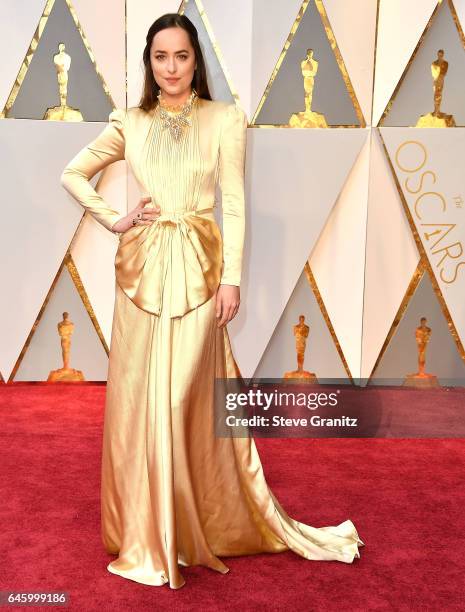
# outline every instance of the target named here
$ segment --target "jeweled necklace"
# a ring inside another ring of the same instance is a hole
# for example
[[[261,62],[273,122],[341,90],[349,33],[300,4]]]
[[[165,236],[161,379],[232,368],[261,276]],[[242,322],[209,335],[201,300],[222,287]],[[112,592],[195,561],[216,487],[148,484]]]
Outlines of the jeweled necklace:
[[[187,127],[191,125],[191,118],[189,117],[195,100],[197,96],[197,90],[193,89],[187,101],[181,105],[169,105],[164,101],[160,92],[157,96],[159,103],[160,114],[163,129],[168,128],[170,133],[174,140],[178,141],[182,133],[184,127]],[[173,115],[168,112],[168,111],[177,112]]]

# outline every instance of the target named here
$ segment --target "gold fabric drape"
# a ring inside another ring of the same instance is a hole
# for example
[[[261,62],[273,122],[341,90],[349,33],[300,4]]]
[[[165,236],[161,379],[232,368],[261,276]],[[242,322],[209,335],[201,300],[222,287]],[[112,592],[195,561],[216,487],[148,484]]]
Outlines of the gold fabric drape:
[[[177,144],[160,123],[158,110],[148,114],[137,108],[113,111],[108,127],[73,159],[62,174],[63,185],[108,230],[123,216],[109,207],[87,182],[94,174],[114,160],[126,158],[145,193],[161,206],[162,217],[151,225],[134,227],[120,235],[115,262],[115,305],[111,340],[103,439],[101,499],[102,537],[106,551],[119,556],[108,565],[108,571],[141,583],[179,588],[185,583],[180,566],[203,565],[225,574],[229,570],[220,557],[292,550],[306,559],[353,562],[363,544],[353,523],[348,519],[336,526],[315,528],[290,518],[268,487],[253,438],[216,438],[214,428],[214,379],[239,376],[226,327],[218,329],[215,314],[215,293],[219,283],[240,285],[244,231],[244,169],[247,117],[236,105],[197,99],[194,105],[191,125]],[[213,215],[215,183],[219,180],[223,192],[223,237]]]

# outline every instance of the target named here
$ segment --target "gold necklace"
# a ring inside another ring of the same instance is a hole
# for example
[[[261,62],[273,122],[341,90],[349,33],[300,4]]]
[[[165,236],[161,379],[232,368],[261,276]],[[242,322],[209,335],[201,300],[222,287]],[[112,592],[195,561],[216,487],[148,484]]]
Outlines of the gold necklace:
[[[170,133],[174,140],[178,141],[182,133],[184,127],[187,127],[191,125],[191,119],[189,116],[196,98],[197,98],[197,93],[195,89],[192,89],[192,92],[186,102],[180,105],[168,105],[163,99],[160,92],[157,96],[159,103],[159,110],[163,129],[168,128]],[[180,111],[173,115],[168,112],[179,110]]]

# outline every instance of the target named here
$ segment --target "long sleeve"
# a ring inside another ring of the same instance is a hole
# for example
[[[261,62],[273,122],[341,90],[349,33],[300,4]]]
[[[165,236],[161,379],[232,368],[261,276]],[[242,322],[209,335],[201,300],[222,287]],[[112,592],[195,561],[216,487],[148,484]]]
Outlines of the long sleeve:
[[[220,140],[219,165],[219,179],[222,195],[223,241],[223,269],[220,283],[240,286],[242,266],[242,260],[245,232],[245,192],[244,185],[247,127],[247,117],[244,111],[238,106],[232,104],[227,107],[221,129]]]
[[[109,114],[109,123],[101,133],[90,143],[85,147],[68,163],[61,176],[61,184],[80,204],[92,214],[94,218],[110,231],[112,227],[117,221],[125,216],[110,208],[104,200],[95,190],[89,181],[95,174],[113,162],[124,159],[125,147],[124,127],[126,119],[126,111],[122,109],[117,109]]]

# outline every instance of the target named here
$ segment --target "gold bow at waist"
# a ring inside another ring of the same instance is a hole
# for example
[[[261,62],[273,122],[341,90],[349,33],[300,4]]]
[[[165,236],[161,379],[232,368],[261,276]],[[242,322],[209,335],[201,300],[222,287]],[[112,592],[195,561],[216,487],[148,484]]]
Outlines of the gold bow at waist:
[[[222,267],[222,237],[211,208],[197,210],[167,212],[160,214],[150,225],[136,225],[120,235],[119,245],[115,259],[115,274],[117,283],[130,299],[140,308],[150,313],[159,315],[161,311],[165,281],[169,271],[171,275],[170,317],[181,316],[205,302],[214,295],[220,282]]]

